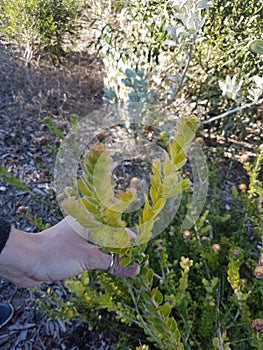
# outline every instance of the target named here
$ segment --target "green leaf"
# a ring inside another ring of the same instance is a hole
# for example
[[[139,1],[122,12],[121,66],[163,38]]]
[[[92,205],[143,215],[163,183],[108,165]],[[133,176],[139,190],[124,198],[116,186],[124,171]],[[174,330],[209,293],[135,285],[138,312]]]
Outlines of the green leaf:
[[[170,314],[171,310],[171,306],[167,301],[165,304],[160,307],[160,311],[164,318],[167,318]]]
[[[136,238],[135,241],[137,245],[146,244],[150,240],[154,222],[153,219],[149,219],[149,220],[137,226],[139,233]]]
[[[61,140],[65,139],[64,138],[64,136],[59,129],[55,126],[50,118],[46,117],[47,118],[44,118],[43,122],[47,125],[51,132]]]
[[[177,170],[181,169],[185,164],[187,162],[186,155],[183,153],[179,153],[174,156],[173,161],[175,165]]]
[[[30,192],[30,189],[25,186],[20,180],[15,177],[10,176],[6,170],[6,169],[0,166],[0,174],[4,179],[5,181],[19,189],[26,192]]]
[[[157,289],[159,288],[154,288],[151,293],[151,298],[153,302],[157,305],[160,305],[163,301],[163,297],[162,293]]]
[[[72,216],[83,226],[91,229],[96,228],[100,228],[102,224],[95,218],[93,214],[88,212],[78,201],[73,198],[65,198],[61,203],[62,207],[65,211],[67,214]]]
[[[115,228],[110,226],[104,225],[102,226],[97,228],[93,230],[92,231],[89,236],[89,240],[93,243],[99,246],[103,246],[111,248],[122,248],[120,249],[126,248],[130,246],[130,239],[125,229],[121,228]]]
[[[149,324],[153,324],[152,325],[158,333],[160,333],[159,337],[157,338],[160,338],[165,332],[164,326],[162,322],[163,321],[158,318],[159,317],[150,316],[148,319]]]
[[[164,175],[169,175],[171,174],[173,169],[172,162],[169,160],[165,160],[167,161],[164,161],[163,165],[163,169]]]
[[[180,342],[180,332],[179,332],[177,324],[174,318],[172,317],[170,318],[169,318],[167,322],[167,326],[173,340],[177,342]]]
[[[86,208],[89,212],[96,214],[98,211],[98,207],[97,205],[93,205],[86,197],[79,199],[81,205]]]
[[[153,277],[154,275],[153,270],[147,267],[142,266],[140,275],[143,280],[144,280],[147,285],[147,289],[151,289],[153,281]]]
[[[171,198],[179,194],[185,190],[185,189],[189,187],[190,183],[191,182],[187,179],[184,179],[179,183],[174,186],[172,190],[169,191],[169,188],[168,190],[164,192],[163,198]]]
[[[131,262],[131,257],[126,256],[128,257],[123,257],[120,261],[120,265],[123,266],[128,266]]]

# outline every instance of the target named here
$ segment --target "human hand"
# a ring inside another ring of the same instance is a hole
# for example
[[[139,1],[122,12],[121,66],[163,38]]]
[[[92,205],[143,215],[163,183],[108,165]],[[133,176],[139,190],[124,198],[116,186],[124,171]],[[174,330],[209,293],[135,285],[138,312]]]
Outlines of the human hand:
[[[102,253],[98,247],[89,243],[82,237],[75,232],[65,219],[54,226],[42,232],[34,234],[28,233],[12,228],[12,230],[6,246],[0,256],[0,272],[1,276],[9,280],[19,287],[32,287],[45,281],[48,282],[57,281],[76,276],[87,270],[99,269],[116,276],[125,277],[131,277],[135,276],[139,273],[140,269],[139,265],[135,262],[133,266],[128,266],[124,267],[120,265],[120,258],[115,254],[113,261],[111,255]],[[133,235],[132,231],[128,230],[129,234]]]

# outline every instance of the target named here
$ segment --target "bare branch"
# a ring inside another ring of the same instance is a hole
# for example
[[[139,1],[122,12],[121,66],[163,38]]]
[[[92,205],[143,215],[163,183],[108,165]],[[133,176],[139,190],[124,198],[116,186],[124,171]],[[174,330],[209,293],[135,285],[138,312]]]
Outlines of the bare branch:
[[[246,104],[242,105],[227,111],[217,116],[213,117],[208,120],[202,122],[202,124],[207,124],[219,119],[223,118],[234,113],[242,110],[248,108],[258,105],[262,103],[263,103],[263,99],[259,100],[255,102],[253,102]]]

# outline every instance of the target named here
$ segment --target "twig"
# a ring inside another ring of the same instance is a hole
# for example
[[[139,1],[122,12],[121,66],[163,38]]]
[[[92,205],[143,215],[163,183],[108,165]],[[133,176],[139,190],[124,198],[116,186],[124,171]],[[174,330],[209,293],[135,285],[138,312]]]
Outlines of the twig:
[[[192,59],[193,47],[193,42],[190,42],[188,56],[187,61],[182,74],[180,80],[179,84],[177,88],[173,94],[171,98],[165,105],[161,107],[161,111],[162,110],[168,106],[173,102],[174,102],[175,98],[175,97],[181,89],[184,82],[187,71],[189,67],[189,65]]]
[[[202,124],[207,124],[219,119],[223,118],[229,115],[247,108],[249,108],[253,106],[259,105],[259,104],[263,103],[263,99],[253,102],[246,104],[240,106],[232,109],[221,114],[217,116],[213,117],[206,121],[203,121]]]
[[[143,327],[145,330],[157,344],[161,345],[162,343],[159,339],[155,337],[155,336],[149,328],[142,317],[138,308],[137,302],[135,298],[134,294],[131,287],[129,283],[125,280],[125,283],[128,288],[130,294],[132,298],[134,304],[135,310],[139,318],[141,323],[142,323]]]
[[[190,63],[192,59],[193,46],[193,42],[190,42],[188,56],[188,58],[185,66],[181,77],[180,82],[173,96],[173,99],[176,96],[181,89],[184,81],[185,79],[186,74]]]
[[[220,278],[218,282],[217,297],[216,315],[217,330],[218,338],[218,350],[224,350],[224,347],[222,337],[221,331],[220,316],[220,309],[219,305],[220,301]]]

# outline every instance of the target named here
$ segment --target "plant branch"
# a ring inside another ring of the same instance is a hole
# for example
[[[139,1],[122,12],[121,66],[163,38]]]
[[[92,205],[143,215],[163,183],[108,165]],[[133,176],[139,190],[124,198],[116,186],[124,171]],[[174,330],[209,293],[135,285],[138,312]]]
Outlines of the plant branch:
[[[173,96],[173,100],[178,93],[181,89],[184,82],[187,71],[189,67],[189,65],[192,59],[193,47],[193,42],[190,42],[189,47],[188,58],[185,66],[181,77],[180,82]]]
[[[147,324],[145,322],[138,308],[138,306],[133,292],[131,287],[129,283],[125,280],[125,283],[128,289],[131,296],[132,300],[133,301],[136,312],[139,318],[141,323],[142,323],[143,327],[148,334],[157,344],[161,345],[162,343],[159,339],[155,337],[155,336],[149,328]]]
[[[263,103],[263,99],[253,102],[246,104],[240,106],[232,109],[221,114],[217,116],[213,117],[206,121],[202,122],[202,124],[207,124],[214,121],[225,117],[229,115],[247,108],[249,108],[260,104]]]
[[[222,336],[221,332],[220,315],[220,284],[220,280],[219,278],[218,285],[217,298],[216,315],[217,330],[218,338],[218,349],[220,350],[224,350],[224,348]]]
[[[189,67],[189,65],[192,59],[193,47],[193,42],[190,42],[189,47],[189,49],[187,61],[183,71],[182,74],[179,84],[177,88],[173,94],[173,95],[169,101],[163,106],[162,107],[161,109],[163,109],[170,105],[173,101],[174,102],[176,96],[179,92],[181,89],[184,82],[187,71]]]

